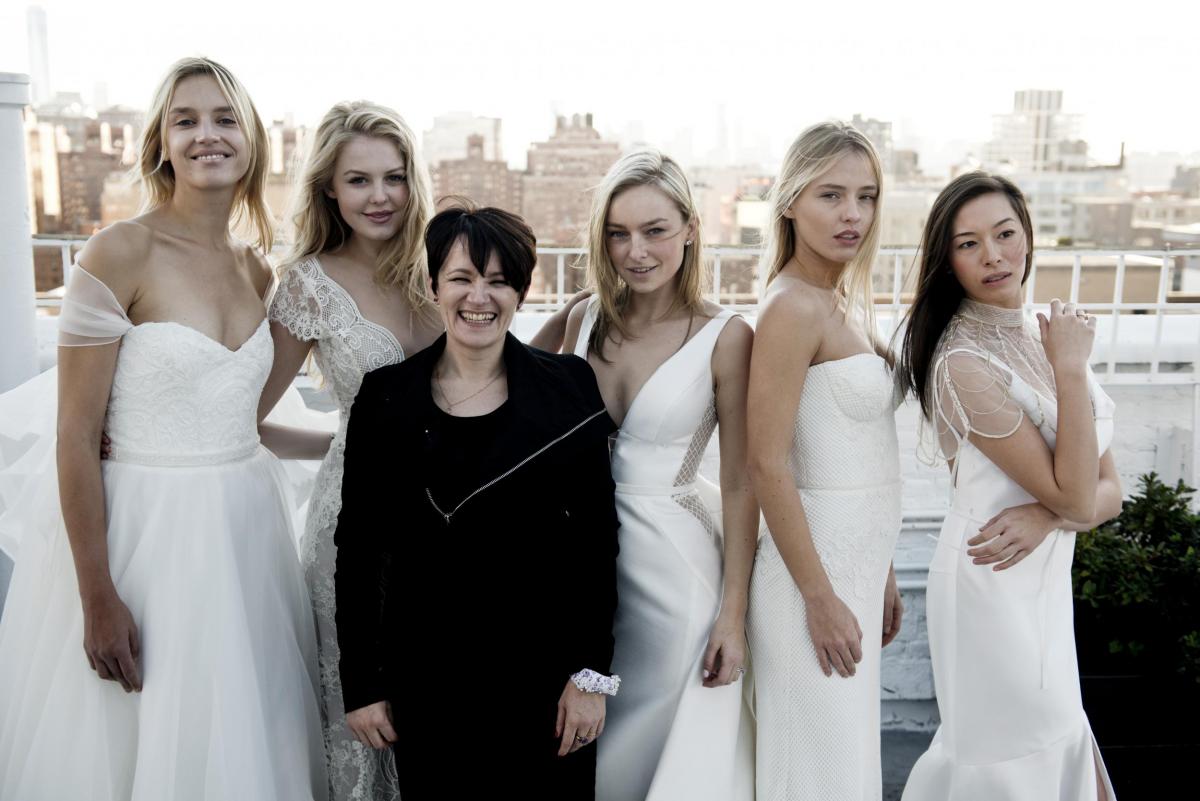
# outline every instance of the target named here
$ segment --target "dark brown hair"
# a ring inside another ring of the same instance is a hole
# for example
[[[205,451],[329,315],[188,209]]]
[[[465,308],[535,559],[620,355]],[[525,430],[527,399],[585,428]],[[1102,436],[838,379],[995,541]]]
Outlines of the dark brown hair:
[[[522,302],[531,284],[532,275],[537,262],[536,239],[532,230],[521,217],[495,207],[475,208],[468,203],[439,212],[430,222],[425,233],[425,241],[428,267],[435,294],[440,270],[456,242],[463,240],[472,263],[481,275],[486,274],[487,264],[494,252],[497,256],[505,279],[518,293]]]
[[[932,361],[938,342],[965,295],[951,267],[951,252],[955,220],[960,209],[968,202],[983,195],[999,193],[1007,198],[1024,230],[1028,246],[1022,284],[1028,279],[1032,265],[1032,224],[1024,196],[1018,187],[1006,178],[977,171],[956,177],[940,192],[933,205],[925,226],[919,256],[920,272],[915,298],[906,316],[897,379],[903,389],[916,395],[926,419],[932,419],[933,403],[930,394]]]

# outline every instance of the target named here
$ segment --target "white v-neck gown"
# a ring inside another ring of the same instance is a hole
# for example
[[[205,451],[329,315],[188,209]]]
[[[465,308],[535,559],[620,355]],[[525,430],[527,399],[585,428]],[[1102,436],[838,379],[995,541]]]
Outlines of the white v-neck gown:
[[[702,686],[702,659],[722,598],[722,547],[718,524],[700,500],[696,487],[698,466],[717,422],[710,361],[717,338],[733,314],[723,310],[655,371],[633,401],[616,439],[611,458],[619,520],[618,605],[614,627],[615,651],[611,669],[622,677],[620,692],[608,702],[605,731],[598,741],[597,794],[598,801],[652,800],[731,801],[753,798],[752,722],[740,682],[716,689]],[[596,309],[594,298],[585,316],[575,353],[585,358]]]

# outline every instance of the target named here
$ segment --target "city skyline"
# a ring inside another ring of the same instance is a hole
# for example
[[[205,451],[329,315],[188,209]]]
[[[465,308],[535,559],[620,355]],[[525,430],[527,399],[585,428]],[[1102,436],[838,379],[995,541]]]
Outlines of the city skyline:
[[[72,0],[47,0],[48,60],[52,87],[143,109],[163,69],[179,55],[203,52],[228,63],[249,87],[265,119],[280,119],[290,112],[298,124],[314,125],[325,108],[338,100],[364,96],[397,107],[417,132],[429,128],[437,115],[460,110],[504,120],[503,154],[519,170],[531,143],[541,140],[558,114],[593,112],[599,132],[624,144],[644,141],[693,164],[757,163],[774,168],[788,142],[807,124],[822,119],[862,116],[892,121],[896,148],[918,150],[926,173],[943,174],[969,153],[979,158],[992,133],[992,117],[1010,108],[1014,91],[1029,88],[1063,90],[1064,111],[1082,117],[1081,135],[1097,161],[1116,161],[1123,141],[1128,152],[1176,151],[1190,158],[1200,149],[1200,109],[1184,101],[1200,72],[1192,58],[1200,12],[1151,0],[1139,4],[1137,18],[1105,20],[1035,3],[1012,2],[1002,11],[935,3],[914,11],[860,4],[859,27],[848,29],[835,9],[795,10],[790,19],[754,2],[740,4],[734,19],[669,1],[648,9],[622,2],[605,4],[603,15],[541,2],[526,4],[519,13],[459,3],[451,27],[436,8],[418,8],[402,19],[394,6],[368,0],[338,26],[325,17],[287,16],[243,4],[210,3],[202,12],[126,1],[117,14]],[[0,10],[0,71],[32,72],[25,5]],[[95,46],[96,42],[137,41],[138,47]]]

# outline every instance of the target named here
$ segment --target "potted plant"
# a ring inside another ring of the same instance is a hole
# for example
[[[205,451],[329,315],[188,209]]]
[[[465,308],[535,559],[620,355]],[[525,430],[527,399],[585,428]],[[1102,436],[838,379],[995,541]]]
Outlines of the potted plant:
[[[1140,479],[1140,491],[1124,502],[1120,516],[1078,537],[1073,571],[1077,646],[1084,703],[1119,798],[1125,801],[1142,797],[1160,797],[1161,789],[1191,786],[1190,772],[1200,757],[1200,614],[1200,517],[1191,508],[1192,489],[1181,481],[1171,487],[1151,472]]]

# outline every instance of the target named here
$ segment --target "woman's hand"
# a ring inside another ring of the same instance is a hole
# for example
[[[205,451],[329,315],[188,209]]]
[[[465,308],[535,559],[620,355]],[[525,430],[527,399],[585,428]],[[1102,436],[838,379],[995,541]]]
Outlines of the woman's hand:
[[[591,296],[592,290],[585,289],[575,294],[565,303],[563,307],[549,316],[544,324],[529,342],[531,346],[549,352],[556,353],[561,350],[565,340],[568,321],[572,310],[577,305]]]
[[[393,726],[390,704],[386,701],[380,701],[352,711],[346,714],[347,725],[358,741],[362,744],[378,750],[386,749],[398,739]]]
[[[835,669],[843,678],[853,676],[856,672],[856,664],[862,660],[862,631],[852,611],[831,591],[825,594],[805,598],[808,629],[822,669],[826,676],[831,676]]]
[[[84,648],[89,664],[101,679],[118,681],[126,692],[142,691],[142,682],[137,664],[140,656],[140,645],[137,627],[131,613],[113,589],[96,599],[84,602]]]
[[[727,685],[741,678],[745,671],[746,643],[744,621],[744,616],[728,615],[722,610],[713,626],[703,660],[703,686],[713,688]]]
[[[562,738],[558,756],[565,756],[593,742],[603,732],[605,719],[605,696],[601,693],[588,693],[579,689],[569,678],[558,703],[558,711],[555,736]]]
[[[973,559],[973,563],[979,565],[994,564],[993,571],[1004,570],[1020,562],[1041,544],[1050,533],[1063,524],[1062,519],[1040,503],[1035,502],[1004,509],[981,527],[979,533],[967,541],[967,545],[974,546],[966,551]]]
[[[890,566],[885,588],[883,615],[883,626],[882,647],[886,647],[900,632],[903,613],[903,605],[895,576],[894,565]]]
[[[1048,360],[1054,369],[1077,369],[1085,367],[1092,351],[1096,324],[1095,319],[1073,303],[1063,303],[1055,298],[1050,305],[1049,316],[1037,313],[1043,346]]]

